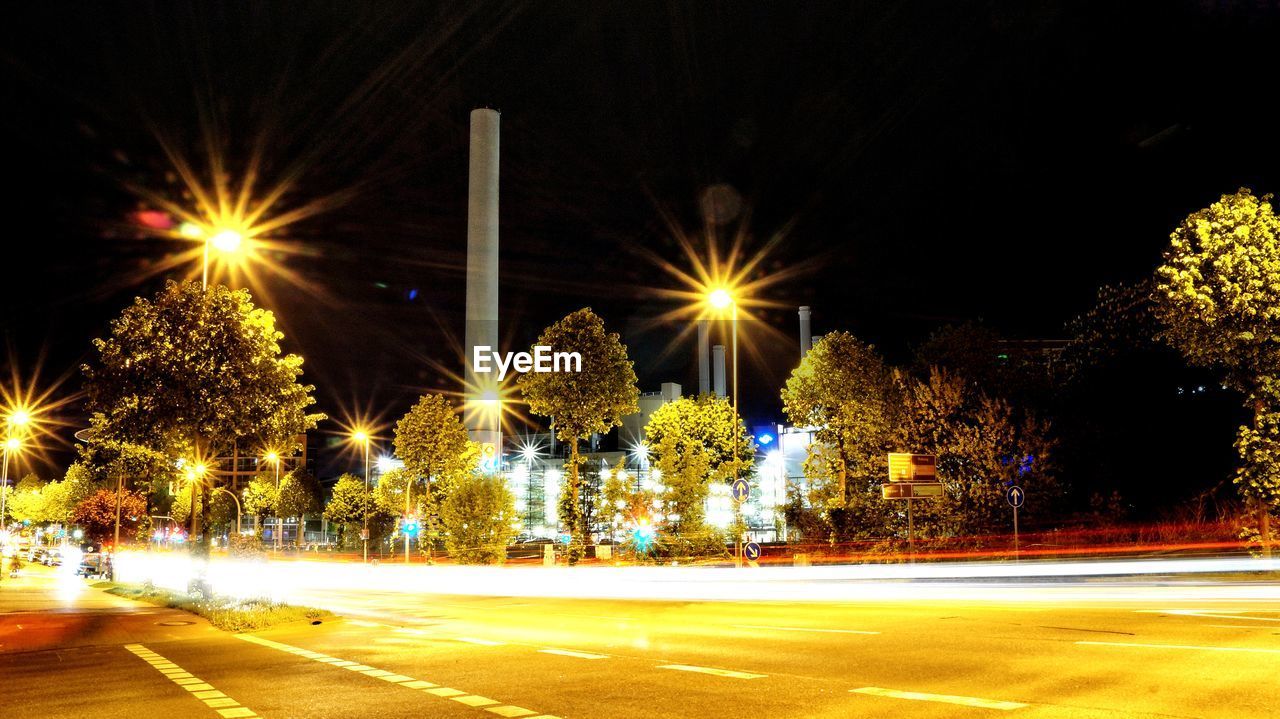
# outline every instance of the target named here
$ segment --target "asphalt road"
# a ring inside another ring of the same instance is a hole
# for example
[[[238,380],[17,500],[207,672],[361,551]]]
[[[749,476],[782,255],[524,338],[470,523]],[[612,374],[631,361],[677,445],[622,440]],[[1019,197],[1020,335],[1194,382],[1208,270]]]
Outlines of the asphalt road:
[[[310,601],[345,611],[344,619],[237,636],[217,631],[191,615],[109,597],[79,581],[32,570],[24,580],[0,582],[0,671],[6,696],[33,717],[383,717],[745,718],[771,717],[1265,717],[1280,710],[1280,604],[1258,599],[1257,584],[1236,598],[1219,583],[1212,603],[1188,599],[1202,583],[1141,582],[1125,600],[1081,601],[1077,593],[1035,583],[991,585],[985,599],[805,603],[787,602],[673,602],[452,596],[348,589],[311,592]],[[1113,589],[1128,580],[1105,581]]]

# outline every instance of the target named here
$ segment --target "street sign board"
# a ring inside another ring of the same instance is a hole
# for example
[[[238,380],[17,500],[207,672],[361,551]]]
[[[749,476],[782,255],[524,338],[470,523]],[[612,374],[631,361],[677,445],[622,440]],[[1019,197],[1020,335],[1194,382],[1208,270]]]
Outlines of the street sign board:
[[[754,542],[748,542],[743,548],[745,558],[749,561],[755,561],[759,559],[761,555],[761,549],[758,543]]]
[[[890,482],[936,482],[936,456],[925,454],[899,453],[889,453],[888,457],[889,473]]]
[[[746,479],[739,478],[734,480],[731,486],[731,495],[734,500],[739,503],[745,502],[750,497],[750,486]]]
[[[1009,504],[1016,509],[1022,507],[1025,501],[1025,492],[1020,486],[1014,485],[1007,489],[1006,494],[1006,498]]]
[[[895,482],[882,485],[882,498],[887,499],[905,499],[935,498],[943,496],[943,484],[936,482]]]

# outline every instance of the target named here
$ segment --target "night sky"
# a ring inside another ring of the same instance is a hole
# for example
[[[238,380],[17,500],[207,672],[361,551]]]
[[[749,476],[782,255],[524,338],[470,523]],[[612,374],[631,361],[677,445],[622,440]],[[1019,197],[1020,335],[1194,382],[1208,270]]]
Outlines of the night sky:
[[[131,299],[195,268],[159,269],[184,245],[142,233],[133,213],[152,208],[132,187],[180,198],[165,143],[207,174],[204,134],[211,135],[230,174],[242,173],[257,147],[263,186],[289,177],[281,211],[329,196],[326,211],[292,224],[274,238],[291,249],[277,259],[302,285],[268,274],[253,292],[279,316],[289,350],[303,353],[323,411],[335,416],[366,409],[394,420],[421,390],[458,388],[432,361],[457,372],[463,296],[468,111],[483,105],[502,110],[501,220],[503,331],[515,349],[527,346],[545,324],[589,304],[627,341],[645,392],[670,379],[697,390],[692,340],[663,355],[677,328],[649,321],[675,306],[653,290],[680,286],[651,256],[683,264],[672,225],[702,248],[713,233],[723,249],[739,236],[748,255],[781,233],[760,272],[802,269],[762,293],[778,306],[762,315],[779,333],[753,331],[762,354],[744,358],[742,391],[749,415],[780,418],[777,390],[798,357],[795,306],[813,305],[815,332],[848,328],[898,359],[938,325],[978,318],[1012,338],[1062,337],[1064,321],[1089,306],[1098,284],[1146,277],[1180,218],[1243,185],[1264,193],[1280,188],[1273,104],[1278,13],[1241,2],[1167,2],[687,3],[40,3],[8,10],[0,56],[5,182],[3,329],[8,350],[26,376],[40,364],[46,382],[70,372],[64,390],[79,390],[77,368],[110,321]],[[709,219],[707,194],[727,199]]]

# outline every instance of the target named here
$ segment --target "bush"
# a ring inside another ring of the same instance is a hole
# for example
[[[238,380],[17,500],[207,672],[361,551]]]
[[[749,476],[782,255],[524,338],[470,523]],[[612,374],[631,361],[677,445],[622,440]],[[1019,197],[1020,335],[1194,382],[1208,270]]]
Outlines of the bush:
[[[507,546],[516,534],[515,524],[517,517],[514,506],[514,498],[500,477],[472,475],[462,479],[442,504],[440,514],[445,536],[446,548],[455,561],[464,564],[499,564],[505,561]]]

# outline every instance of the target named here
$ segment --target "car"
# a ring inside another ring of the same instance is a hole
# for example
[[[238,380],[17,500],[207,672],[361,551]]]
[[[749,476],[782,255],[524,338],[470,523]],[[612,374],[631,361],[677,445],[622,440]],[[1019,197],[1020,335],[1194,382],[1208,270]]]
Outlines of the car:
[[[103,578],[107,577],[110,571],[110,561],[108,556],[100,553],[85,553],[76,571],[76,576],[83,576],[87,578]]]
[[[42,564],[49,567],[61,565],[63,560],[62,551],[58,548],[51,548],[46,550],[41,561]]]

